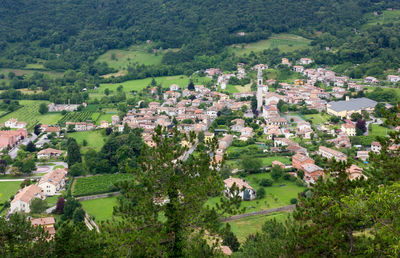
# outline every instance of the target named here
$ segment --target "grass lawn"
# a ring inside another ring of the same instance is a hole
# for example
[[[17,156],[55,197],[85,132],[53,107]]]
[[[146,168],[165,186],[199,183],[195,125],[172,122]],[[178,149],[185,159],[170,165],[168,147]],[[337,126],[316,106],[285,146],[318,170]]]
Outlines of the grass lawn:
[[[99,199],[83,201],[81,203],[84,209],[90,216],[94,216],[95,218],[96,223],[106,220],[111,219],[113,216],[113,207],[118,204],[117,203],[117,197],[115,196],[113,197],[103,198]]]
[[[389,133],[390,132],[394,130],[388,129],[386,128],[377,124],[370,124],[368,134],[368,136],[372,136],[376,137],[377,136],[387,136]]]
[[[296,50],[309,48],[311,40],[305,38],[297,35],[291,34],[284,33],[280,34],[276,34],[272,35],[269,39],[259,41],[254,43],[233,45],[234,46],[229,47],[235,54],[239,55],[248,54],[252,51],[255,52],[259,52],[268,49],[278,48],[279,50],[284,52],[288,52]]]
[[[316,114],[304,115],[304,117],[312,121],[314,125],[318,124],[322,124],[328,121],[330,121],[329,120],[331,116],[327,114],[326,114],[318,113],[320,114]]]
[[[243,243],[250,234],[254,234],[261,231],[263,224],[268,220],[276,219],[279,222],[283,222],[289,217],[290,213],[283,212],[279,213],[274,213],[266,215],[259,215],[248,217],[233,221],[228,222],[231,226],[231,231],[238,237],[239,242]]]
[[[91,93],[91,97],[93,96],[98,97],[105,96],[103,95],[92,95],[98,93],[104,94],[104,90],[107,88],[112,91],[116,92],[117,87],[121,85],[123,86],[123,92],[131,92],[132,90],[136,91],[140,91],[148,86],[151,82],[153,78],[145,78],[147,79],[132,80],[121,83],[111,84],[101,84],[99,88],[96,92]],[[184,75],[180,75],[176,76],[155,77],[156,83],[161,83],[163,87],[169,87],[173,84],[177,84],[182,88],[186,88],[189,83],[190,78]],[[199,77],[194,80],[194,84],[204,84],[202,83],[212,80],[207,77]]]
[[[100,125],[101,121],[103,121],[103,120],[110,123],[112,122],[112,116],[117,115],[115,114],[119,114],[116,112],[114,113],[109,113],[101,114],[99,118],[97,120],[96,124],[99,125]]]
[[[276,160],[281,162],[286,165],[290,165],[291,163],[291,162],[290,158],[281,156],[274,156],[270,157],[260,158],[262,160],[263,166],[271,166],[273,161],[275,161]]]
[[[52,207],[56,205],[59,197],[61,196],[53,196],[51,197],[47,197],[46,199],[48,206],[48,207]]]
[[[70,137],[76,139],[77,143],[82,146],[82,152],[86,153],[89,149],[93,149],[97,151],[101,150],[104,144],[104,140],[108,137],[103,134],[104,133],[104,129],[100,130],[96,130],[80,132],[76,132],[68,133],[68,137]],[[87,140],[87,146],[83,146],[83,140]]]
[[[241,201],[241,208],[246,207],[246,213],[263,210],[285,206],[290,205],[290,200],[293,198],[297,198],[298,194],[303,191],[306,187],[299,186],[294,182],[288,181],[281,179],[280,181],[276,182],[270,187],[262,187],[266,190],[266,195],[262,200],[255,199],[251,201]],[[261,173],[246,176],[244,180],[248,181],[250,185],[256,190],[263,186],[258,185],[262,178],[267,178],[271,179],[270,173]],[[210,198],[207,203],[212,207],[219,201],[220,197]]]
[[[28,125],[28,129],[33,128],[33,126],[39,123],[54,125],[60,120],[62,116],[61,113],[49,113],[42,115],[38,112],[39,107],[41,103],[50,104],[46,101],[30,100],[20,100],[19,102],[22,107],[15,111],[1,118],[0,119],[0,123],[3,123],[11,118],[16,118],[20,121],[25,121]]]
[[[0,203],[3,203],[8,200],[11,196],[15,195],[20,188],[20,184],[23,183],[18,181],[19,182],[0,182]]]

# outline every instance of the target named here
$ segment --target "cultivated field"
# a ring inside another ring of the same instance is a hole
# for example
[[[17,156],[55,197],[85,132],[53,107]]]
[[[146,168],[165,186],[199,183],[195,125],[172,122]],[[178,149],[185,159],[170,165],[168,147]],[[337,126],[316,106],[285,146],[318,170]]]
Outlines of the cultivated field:
[[[101,221],[107,220],[112,218],[113,216],[113,207],[117,205],[117,197],[115,196],[111,197],[98,199],[83,201],[81,203],[84,209],[90,216],[94,216],[97,223]]]
[[[46,101],[30,100],[20,100],[19,102],[22,107],[15,111],[1,118],[0,119],[0,123],[3,123],[11,118],[16,118],[20,121],[23,121],[27,123],[29,129],[38,123],[53,125],[57,124],[61,117],[62,117],[61,113],[49,113],[42,115],[38,112],[40,104],[43,103],[50,104]]]
[[[89,149],[93,149],[97,151],[101,150],[104,144],[104,142],[106,138],[105,134],[104,129],[100,129],[102,130],[95,130],[80,132],[74,132],[68,133],[68,137],[70,137],[76,139],[77,143],[80,145],[84,144],[83,143],[83,139],[87,141],[87,146],[82,146],[82,152],[84,153],[88,151]]]
[[[72,122],[82,122],[91,121],[94,123],[98,120],[101,114],[96,112],[86,111],[82,111],[80,112],[70,112],[66,114],[59,120],[59,124],[64,124],[69,121]]]
[[[117,189],[114,185],[115,183],[132,178],[132,174],[105,174],[101,175],[98,175],[86,177],[81,177],[74,180],[72,188],[72,195],[77,196],[83,196],[92,195],[117,191]]]
[[[388,11],[390,10],[384,10],[382,14],[377,16],[372,13],[369,13],[365,15],[365,18],[369,19],[367,23],[363,25],[363,28],[367,28],[374,25],[381,24],[386,24],[400,21],[400,10],[394,10]]]
[[[234,45],[228,48],[238,55],[248,54],[253,51],[254,52],[259,52],[268,49],[278,48],[280,50],[284,52],[288,52],[301,49],[305,49],[309,47],[311,40],[302,37],[297,35],[291,34],[281,33],[283,34],[276,34],[272,36],[267,40],[263,40],[253,43],[241,45],[242,44]]]

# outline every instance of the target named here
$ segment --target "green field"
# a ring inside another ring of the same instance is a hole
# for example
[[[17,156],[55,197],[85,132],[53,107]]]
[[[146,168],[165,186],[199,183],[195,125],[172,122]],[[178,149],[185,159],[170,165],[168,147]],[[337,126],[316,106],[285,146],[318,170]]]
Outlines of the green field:
[[[370,124],[368,134],[368,136],[375,136],[373,137],[379,136],[383,137],[384,136],[388,136],[389,133],[394,130],[388,129],[386,128],[377,124]]]
[[[390,23],[399,22],[400,20],[400,10],[394,10],[390,11],[388,10],[384,10],[382,14],[377,16],[372,13],[369,13],[365,15],[365,18],[369,19],[367,20],[369,21],[365,24],[364,24],[362,28],[366,29],[367,28],[374,25],[381,24],[386,24]]]
[[[231,226],[231,228],[232,232],[236,235],[239,241],[239,242],[243,243],[250,234],[254,234],[261,231],[263,224],[268,220],[275,219],[279,222],[284,222],[288,217],[290,213],[287,213],[283,212],[281,213],[275,213],[267,215],[259,215],[248,217],[241,219],[228,222]]]
[[[314,125],[315,124],[322,124],[329,121],[329,120],[331,116],[327,114],[318,113],[320,114],[316,114],[304,115],[304,117],[312,121]]]
[[[20,121],[26,122],[28,124],[28,128],[31,128],[38,123],[53,125],[57,124],[61,117],[62,117],[61,113],[49,113],[42,115],[38,112],[39,106],[42,102],[47,104],[50,103],[46,101],[32,100],[20,100],[19,102],[23,107],[1,118],[0,119],[0,123],[3,123],[8,120],[12,118],[16,118]]]
[[[287,52],[303,49],[309,48],[311,40],[302,37],[297,35],[291,34],[281,33],[283,34],[275,34],[267,40],[263,40],[253,43],[241,45],[241,44],[229,47],[235,54],[240,55],[248,54],[253,51],[254,52],[259,52],[268,49],[278,48],[280,51]]]
[[[97,60],[97,62],[106,62],[109,66],[118,70],[126,70],[131,65],[137,64],[150,65],[156,65],[161,64],[162,59],[164,54],[167,50],[159,50],[155,53],[152,52],[152,45],[143,44],[141,45],[135,45],[128,48],[129,49],[121,50],[116,49],[107,51],[106,53],[100,56]]]
[[[81,203],[84,209],[90,216],[94,216],[95,218],[96,223],[106,220],[111,219],[113,216],[113,208],[117,203],[117,197],[115,196],[111,197],[98,199],[83,201]]]
[[[97,175],[93,176],[76,178],[73,183],[72,190],[72,194],[75,196],[83,196],[99,194],[103,193],[114,192],[117,190],[114,184],[120,181],[130,179],[132,178],[132,174],[105,174],[101,175]]]
[[[306,187],[299,186],[294,182],[292,182],[281,179],[280,181],[276,182],[270,187],[262,187],[266,190],[266,195],[262,200],[255,199],[251,201],[241,201],[241,208],[246,207],[245,213],[263,210],[285,206],[290,205],[290,200],[293,198],[297,198],[298,194],[303,191]],[[260,188],[259,183],[263,178],[271,178],[269,173],[262,173],[245,176],[244,180],[248,181],[250,185],[256,190]],[[211,205],[211,208],[215,203],[219,202],[220,197],[215,197],[208,200],[207,204]]]
[[[148,86],[151,82],[153,78],[145,78],[147,79],[133,80],[127,81],[122,83],[112,84],[101,84],[99,89],[95,92],[91,92],[91,98],[93,93],[99,93],[104,94],[104,90],[107,88],[115,92],[117,88],[121,85],[123,86],[123,91],[126,92],[136,91],[140,91]],[[156,83],[161,83],[163,87],[169,87],[173,84],[176,84],[185,89],[189,83],[190,79],[189,77],[182,75],[178,76],[155,77]],[[201,84],[205,82],[212,80],[207,77],[200,77],[193,81],[196,84]],[[96,94],[92,96],[97,96]]]
[[[5,201],[9,200],[9,198],[17,193],[18,189],[20,189],[20,184],[23,183],[18,181],[16,182],[0,182],[0,203],[4,203]]]
[[[114,113],[109,113],[101,114],[96,123],[98,125],[100,125],[101,121],[105,121],[111,123],[112,121],[112,116],[117,115],[117,112],[112,112]]]
[[[76,139],[77,143],[80,145],[84,144],[83,143],[83,139],[87,141],[87,146],[82,146],[82,152],[84,153],[90,149],[93,149],[97,151],[101,150],[104,144],[104,142],[107,136],[105,136],[104,131],[103,129],[100,130],[95,130],[80,132],[74,132],[68,133],[68,137],[70,137]]]
[[[46,71],[42,71],[34,70],[40,67],[37,65],[29,65],[31,69],[19,69],[5,68],[1,68],[0,70],[0,74],[3,74],[7,76],[9,72],[13,72],[16,76],[27,75],[31,75],[35,73],[35,72],[42,73],[49,76],[51,78],[60,78],[62,77],[64,73],[60,72]]]

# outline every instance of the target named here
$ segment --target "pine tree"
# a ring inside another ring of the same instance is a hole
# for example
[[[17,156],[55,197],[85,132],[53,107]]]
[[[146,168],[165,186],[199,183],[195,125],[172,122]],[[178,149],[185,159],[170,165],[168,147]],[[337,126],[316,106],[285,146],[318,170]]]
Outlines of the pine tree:
[[[67,156],[67,162],[69,167],[70,167],[76,163],[81,163],[82,161],[82,159],[79,147],[75,139],[74,138],[70,138],[68,139]]]

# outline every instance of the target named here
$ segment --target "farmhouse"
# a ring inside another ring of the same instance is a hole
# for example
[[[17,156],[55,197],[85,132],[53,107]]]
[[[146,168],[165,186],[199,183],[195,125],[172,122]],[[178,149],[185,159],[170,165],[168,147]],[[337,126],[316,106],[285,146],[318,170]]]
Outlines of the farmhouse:
[[[41,131],[43,132],[50,133],[54,133],[58,136],[60,132],[60,130],[61,130],[59,126],[51,126],[44,124],[42,124],[40,128]]]
[[[301,64],[306,65],[310,64],[314,61],[312,59],[308,58],[301,58],[300,61]]]
[[[29,185],[24,188],[19,192],[15,195],[14,199],[11,201],[11,205],[10,210],[11,208],[11,213],[20,212],[24,212],[29,213],[30,211],[30,205],[31,201],[35,198],[43,198],[41,194],[42,190],[39,186],[35,185]]]
[[[44,159],[55,158],[59,157],[62,153],[62,151],[51,148],[49,148],[39,151],[37,155],[38,159]]]
[[[346,123],[341,126],[341,130],[347,134],[349,136],[356,136],[356,126],[352,123]]]
[[[39,182],[38,185],[40,188],[43,195],[48,196],[53,196],[61,189],[65,186],[65,178],[67,173],[66,169],[55,169],[42,177]]]
[[[12,129],[16,129],[25,128],[27,125],[27,123],[23,122],[18,122],[18,120],[13,118],[9,119],[9,120],[5,122],[5,127],[12,128]]]
[[[388,81],[391,82],[395,82],[393,83],[397,82],[400,82],[400,76],[394,75],[388,75]]]
[[[229,189],[234,185],[235,185],[239,188],[239,192],[238,195],[244,200],[252,200],[256,197],[256,193],[254,189],[245,181],[241,179],[237,178],[229,177],[229,178],[224,180],[224,183],[226,188],[225,193],[227,197],[231,197],[231,192],[230,194]],[[248,198],[245,197],[247,196]]]
[[[375,153],[379,153],[381,151],[382,147],[380,143],[376,141],[373,141],[371,144],[371,151]]]
[[[360,113],[364,110],[368,112],[372,112],[376,106],[377,102],[367,98],[361,98],[351,99],[351,100],[348,98],[344,101],[329,102],[327,105],[327,113],[331,115],[337,116],[341,118],[343,118],[351,116],[351,114],[356,113]]]

